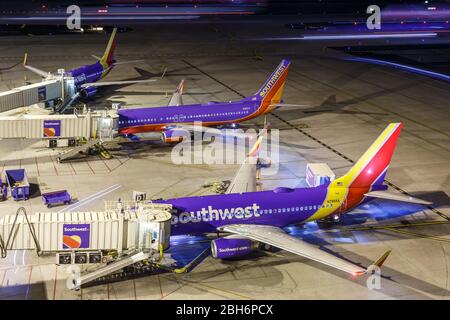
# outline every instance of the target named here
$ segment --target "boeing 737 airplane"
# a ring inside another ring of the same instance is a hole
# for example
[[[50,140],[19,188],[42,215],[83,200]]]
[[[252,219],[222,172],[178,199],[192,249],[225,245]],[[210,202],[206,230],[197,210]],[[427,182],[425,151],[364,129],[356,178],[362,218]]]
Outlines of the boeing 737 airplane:
[[[114,53],[116,46],[116,35],[117,29],[114,28],[103,56],[102,57],[92,56],[98,60],[96,63],[79,67],[68,71],[63,74],[65,76],[74,78],[74,84],[77,91],[76,95],[71,98],[72,102],[79,97],[84,98],[92,98],[97,92],[97,88],[102,86],[123,85],[144,82],[156,81],[155,79],[143,80],[120,81],[106,82],[96,82],[103,78],[116,66],[122,64],[136,62],[139,60],[118,62],[114,58]],[[29,65],[27,60],[27,54],[25,54],[23,65],[25,68],[39,75],[44,78],[48,78],[52,74],[50,73]]]
[[[266,191],[256,191],[256,182],[254,177],[256,161],[252,160],[255,146],[225,194],[190,197],[153,201],[157,203],[171,204],[176,211],[172,218],[172,235],[211,233],[219,231],[227,232],[233,234],[212,241],[211,245],[213,257],[222,259],[242,256],[251,252],[258,243],[276,247],[355,275],[365,274],[368,270],[324,251],[313,245],[285,233],[282,228],[291,225],[322,219],[331,215],[344,213],[367,201],[377,198],[409,202],[426,205],[431,203],[419,199],[385,191],[389,188],[383,183],[402,127],[402,123],[391,123],[387,127],[356,163],[344,176],[317,187],[307,188],[286,188],[282,187]],[[381,266],[390,253],[389,250],[373,264]],[[262,141],[258,138],[257,145]],[[273,103],[266,101],[266,105]]]
[[[181,105],[180,98],[183,86],[183,81],[179,86],[168,106],[148,108],[122,109],[119,110],[118,129],[118,133],[133,140],[138,140],[141,134],[147,132],[157,131],[162,133],[162,141],[167,142],[179,142],[192,130],[195,123],[199,123],[203,126],[222,126],[246,121],[267,113],[281,106],[304,107],[303,105],[284,104],[281,100],[283,90],[290,65],[290,60],[282,60],[279,65],[257,93],[238,101],[224,102],[210,102],[203,104]]]

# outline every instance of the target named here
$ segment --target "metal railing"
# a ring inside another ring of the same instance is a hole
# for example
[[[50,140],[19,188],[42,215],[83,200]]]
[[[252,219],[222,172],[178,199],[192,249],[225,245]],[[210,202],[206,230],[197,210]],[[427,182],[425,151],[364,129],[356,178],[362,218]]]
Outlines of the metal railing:
[[[0,257],[2,258],[6,258],[8,249],[14,240],[13,236],[16,234],[16,227],[18,216],[19,216],[21,212],[25,218],[27,224],[29,228],[30,232],[31,235],[35,244],[37,256],[38,255],[39,257],[42,253],[39,242],[37,237],[33,226],[29,220],[27,215],[26,210],[24,207],[20,207],[16,212],[16,214],[10,231],[7,240],[5,245],[5,243],[3,239],[0,234]]]

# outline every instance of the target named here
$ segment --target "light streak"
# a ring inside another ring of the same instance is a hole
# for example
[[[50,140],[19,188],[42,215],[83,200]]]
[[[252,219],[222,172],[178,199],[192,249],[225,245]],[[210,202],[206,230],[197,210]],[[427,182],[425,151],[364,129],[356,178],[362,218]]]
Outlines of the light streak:
[[[273,41],[300,40],[350,40],[373,39],[399,38],[414,38],[433,37],[437,36],[437,32],[429,32],[427,33],[424,32],[420,33],[394,33],[372,34],[351,34],[317,35],[307,35],[296,37],[265,38],[257,39],[252,40],[267,40]]]
[[[365,58],[361,58],[357,57],[359,58],[349,58],[345,60],[364,62],[380,65],[388,66],[396,68],[414,73],[423,75],[448,82],[450,82],[450,76],[448,75],[435,72],[424,69],[419,68],[406,65],[387,61],[377,59]]]
[[[63,212],[72,211],[75,209],[85,205],[118,189],[122,186],[118,184],[114,185],[109,187],[103,190],[93,194],[86,198],[67,207],[63,208],[59,211],[57,212]]]

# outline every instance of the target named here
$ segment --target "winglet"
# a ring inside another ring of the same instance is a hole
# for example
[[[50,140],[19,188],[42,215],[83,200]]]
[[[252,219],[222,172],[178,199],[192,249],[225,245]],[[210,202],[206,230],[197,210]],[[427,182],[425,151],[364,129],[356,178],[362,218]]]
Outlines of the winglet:
[[[28,65],[27,64],[27,53],[25,53],[23,63],[24,66]]]
[[[377,260],[368,267],[365,271],[359,272],[352,272],[352,275],[355,276],[359,276],[370,273],[374,273],[375,269],[374,271],[373,266],[375,266],[379,268],[381,268],[384,263],[387,259],[391,252],[391,250],[388,250]]]
[[[181,95],[183,94],[184,88],[184,81],[186,80],[182,79],[184,80],[181,80],[175,91],[176,92],[180,94]]]
[[[161,76],[161,79],[163,79],[167,71],[167,67],[165,67]]]
[[[387,259],[391,252],[391,250],[389,250],[385,252],[378,260],[373,263],[373,265],[374,265],[380,268]]]
[[[265,124],[264,128],[261,130],[257,137],[257,139],[255,143],[247,155],[247,157],[256,157],[259,152],[263,139],[267,132],[269,127],[270,127],[270,123],[266,124]]]

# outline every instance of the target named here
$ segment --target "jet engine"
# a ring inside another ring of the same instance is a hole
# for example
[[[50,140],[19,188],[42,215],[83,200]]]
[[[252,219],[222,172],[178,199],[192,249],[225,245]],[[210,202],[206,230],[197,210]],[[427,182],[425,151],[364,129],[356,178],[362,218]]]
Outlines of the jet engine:
[[[185,139],[189,137],[190,137],[190,133],[186,130],[180,129],[170,129],[172,130],[167,130],[162,132],[161,137],[162,142],[167,143],[175,143],[180,142]]]
[[[251,239],[236,235],[231,235],[211,241],[211,249],[213,257],[219,259],[226,259],[238,257],[246,255],[257,249],[259,244]]]
[[[80,92],[80,96],[85,99],[94,97],[97,92],[98,91],[96,87],[94,87],[90,86],[92,87],[87,87],[81,90]]]

